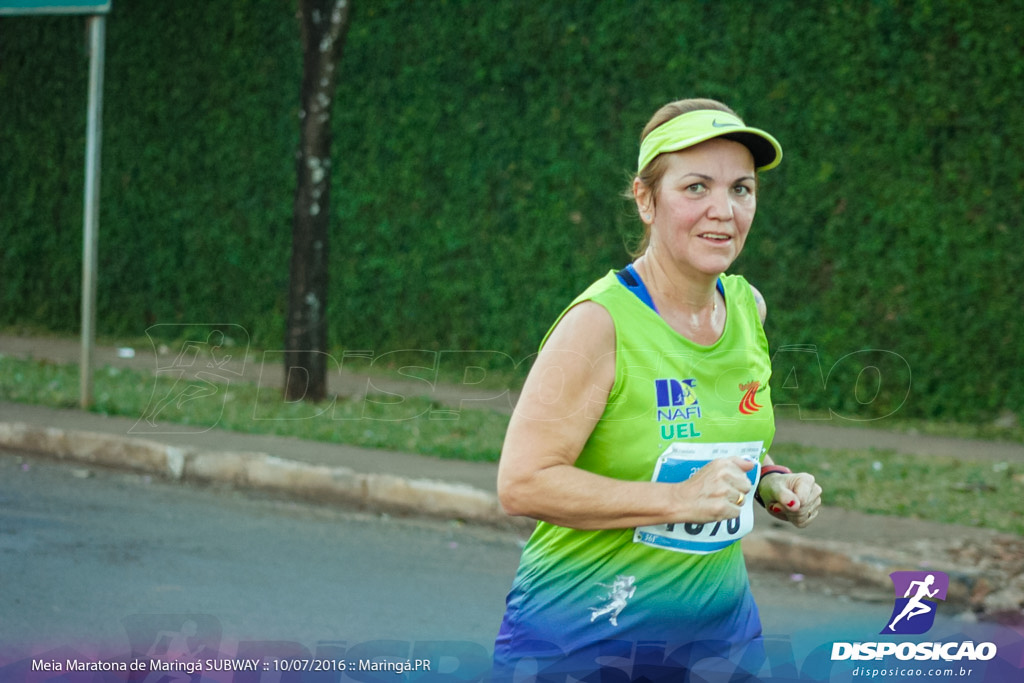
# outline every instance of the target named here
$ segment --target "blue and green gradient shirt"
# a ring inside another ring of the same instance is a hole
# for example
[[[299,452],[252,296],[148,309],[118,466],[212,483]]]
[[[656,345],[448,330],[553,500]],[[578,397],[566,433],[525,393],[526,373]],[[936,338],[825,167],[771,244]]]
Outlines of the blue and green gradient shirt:
[[[507,600],[507,610],[495,644],[495,679],[509,679],[532,670],[581,677],[604,666],[621,670],[631,677],[688,668],[690,660],[711,656],[745,662],[756,669],[761,626],[738,541],[739,523],[712,526],[681,523],[635,529],[584,531],[539,522],[522,553],[521,563]],[[652,481],[660,468],[659,457],[668,450],[707,452],[744,443],[759,458],[774,438],[774,422],[769,392],[770,356],[751,288],[741,276],[723,276],[720,280],[728,314],[722,337],[710,347],[696,344],[680,335],[611,272],[591,286],[565,310],[583,301],[594,301],[610,312],[616,331],[616,365],[614,382],[605,411],[575,463],[578,468],[621,480]],[[693,540],[695,545],[647,543],[644,538],[661,538],[660,534]]]

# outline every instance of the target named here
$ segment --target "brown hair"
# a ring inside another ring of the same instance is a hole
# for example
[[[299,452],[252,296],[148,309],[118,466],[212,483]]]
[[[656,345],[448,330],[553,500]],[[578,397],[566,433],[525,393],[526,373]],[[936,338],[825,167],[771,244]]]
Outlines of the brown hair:
[[[640,143],[656,128],[677,117],[694,111],[707,110],[721,111],[739,117],[730,107],[716,100],[703,98],[691,98],[668,103],[657,110],[642,130]],[[666,171],[666,163],[664,155],[658,155],[634,176],[651,191],[652,202],[656,196],[662,179]],[[642,254],[647,248],[650,238],[650,226],[645,223],[644,233],[637,247],[631,250],[630,255],[635,258]],[[629,199],[634,199],[633,187],[631,178],[630,186],[624,194]]]

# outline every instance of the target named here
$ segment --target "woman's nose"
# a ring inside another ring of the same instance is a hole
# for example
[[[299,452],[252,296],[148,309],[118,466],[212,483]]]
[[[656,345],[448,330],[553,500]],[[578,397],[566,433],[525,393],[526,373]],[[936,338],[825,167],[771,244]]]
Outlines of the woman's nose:
[[[731,198],[727,192],[712,192],[710,198],[710,204],[708,212],[709,217],[721,220],[730,220],[733,216],[733,203]]]

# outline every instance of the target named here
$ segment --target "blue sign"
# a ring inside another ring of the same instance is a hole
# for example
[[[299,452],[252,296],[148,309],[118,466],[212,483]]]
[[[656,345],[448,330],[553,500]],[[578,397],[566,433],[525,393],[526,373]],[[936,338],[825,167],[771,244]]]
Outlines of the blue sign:
[[[110,12],[111,0],[103,2],[82,0],[77,2],[64,0],[0,0],[0,15],[35,14],[105,14]]]

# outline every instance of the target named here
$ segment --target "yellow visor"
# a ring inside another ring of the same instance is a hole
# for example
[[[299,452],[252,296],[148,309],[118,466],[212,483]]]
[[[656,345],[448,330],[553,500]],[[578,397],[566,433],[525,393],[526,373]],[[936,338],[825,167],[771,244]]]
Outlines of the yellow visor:
[[[639,173],[660,154],[682,150],[713,138],[722,137],[739,142],[747,147],[753,155],[756,171],[772,169],[782,161],[782,149],[777,140],[765,131],[747,126],[737,117],[725,112],[714,110],[699,110],[680,115],[659,126],[649,133],[641,144],[638,163]]]

